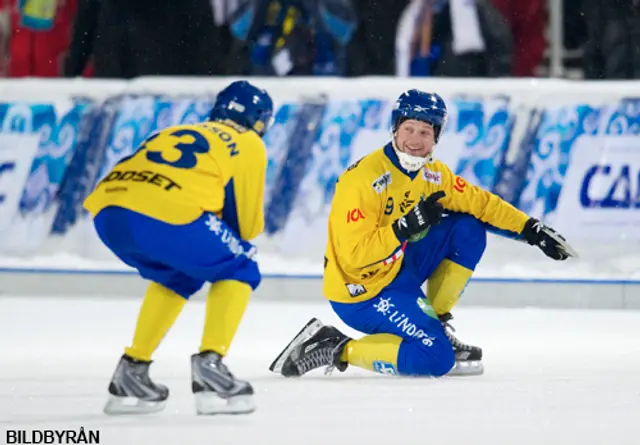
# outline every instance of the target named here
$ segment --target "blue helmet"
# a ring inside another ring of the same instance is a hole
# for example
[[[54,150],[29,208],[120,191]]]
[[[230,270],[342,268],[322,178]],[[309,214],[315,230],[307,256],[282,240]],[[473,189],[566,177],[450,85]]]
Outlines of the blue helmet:
[[[406,120],[413,119],[431,124],[434,129],[434,139],[437,144],[447,120],[447,109],[444,101],[437,93],[428,93],[414,89],[403,92],[396,101],[391,117],[391,126],[392,133],[395,133],[399,125]]]
[[[262,137],[272,123],[273,119],[273,101],[267,92],[254,86],[246,81],[234,81],[218,94],[214,105],[209,116],[209,121],[220,121],[229,120],[243,127],[253,130]]]

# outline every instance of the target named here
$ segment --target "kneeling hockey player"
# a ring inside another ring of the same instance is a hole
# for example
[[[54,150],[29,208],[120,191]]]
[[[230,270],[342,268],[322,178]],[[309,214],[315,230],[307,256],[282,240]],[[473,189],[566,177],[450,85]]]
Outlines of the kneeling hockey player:
[[[399,96],[392,114],[392,139],[390,143],[361,159],[341,175],[337,184],[329,219],[328,244],[326,249],[323,292],[335,312],[345,324],[367,335],[359,339],[351,339],[332,326],[323,326],[318,319],[312,319],[273,362],[269,370],[287,376],[299,376],[319,367],[336,368],[343,372],[349,364],[380,373],[421,376],[441,376],[447,374],[482,374],[482,349],[461,342],[452,333],[450,313],[466,286],[485,250],[487,229],[498,229],[539,248],[553,260],[563,260],[576,254],[560,235],[493,194],[469,184],[432,156],[447,119],[446,105],[438,94],[410,90]],[[420,287],[426,281],[426,298]]]

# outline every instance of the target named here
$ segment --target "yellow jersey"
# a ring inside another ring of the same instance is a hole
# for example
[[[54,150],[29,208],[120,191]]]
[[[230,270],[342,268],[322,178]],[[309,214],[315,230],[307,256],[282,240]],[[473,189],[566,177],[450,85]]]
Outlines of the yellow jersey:
[[[134,154],[121,160],[97,185],[95,189],[85,200],[84,207],[95,217],[104,207],[115,206],[122,207],[173,225],[184,225],[193,222],[205,212],[211,212],[227,223],[243,240],[251,240],[261,233],[264,227],[264,193],[267,162],[267,153],[262,139],[254,131],[245,131],[217,122],[205,122],[200,124],[180,125],[167,128],[156,133],[147,139]]]
[[[328,300],[345,303],[355,303],[373,298],[396,277],[400,269],[406,244],[398,241],[391,224],[410,210],[420,199],[438,191],[444,191],[447,195],[439,201],[446,210],[471,214],[478,219],[500,229],[520,233],[529,217],[524,213],[494,194],[469,184],[462,178],[453,174],[445,164],[437,160],[412,173],[408,173],[400,166],[393,148],[389,144],[364,157],[342,174],[337,182],[328,223],[328,240],[324,262],[323,293]]]

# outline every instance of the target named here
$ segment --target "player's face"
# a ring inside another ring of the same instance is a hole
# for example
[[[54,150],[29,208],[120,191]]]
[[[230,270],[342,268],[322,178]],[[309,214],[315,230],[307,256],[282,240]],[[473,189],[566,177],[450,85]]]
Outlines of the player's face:
[[[427,157],[433,150],[435,144],[434,135],[434,130],[432,125],[425,122],[410,119],[402,122],[397,131],[396,136],[396,145],[399,150],[412,156],[421,157]]]

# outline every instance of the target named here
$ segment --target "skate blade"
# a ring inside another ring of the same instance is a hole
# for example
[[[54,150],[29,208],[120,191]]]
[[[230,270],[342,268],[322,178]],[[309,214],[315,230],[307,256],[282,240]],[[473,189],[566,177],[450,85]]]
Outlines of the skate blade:
[[[323,326],[322,322],[316,318],[312,318],[300,331],[269,366],[269,370],[280,375],[282,372],[282,368],[286,360],[294,349],[299,345],[307,340],[317,333]]]
[[[147,414],[157,413],[165,409],[166,405],[166,401],[147,401],[132,397],[120,397],[109,395],[108,400],[103,409],[103,412],[108,415],[124,415]]]
[[[452,370],[446,375],[451,376],[473,376],[482,375],[484,372],[484,367],[482,361],[457,361],[454,366]]]
[[[194,394],[197,414],[202,415],[233,414],[248,414],[254,412],[256,407],[253,395],[240,395],[224,399],[214,392],[205,391]]]

